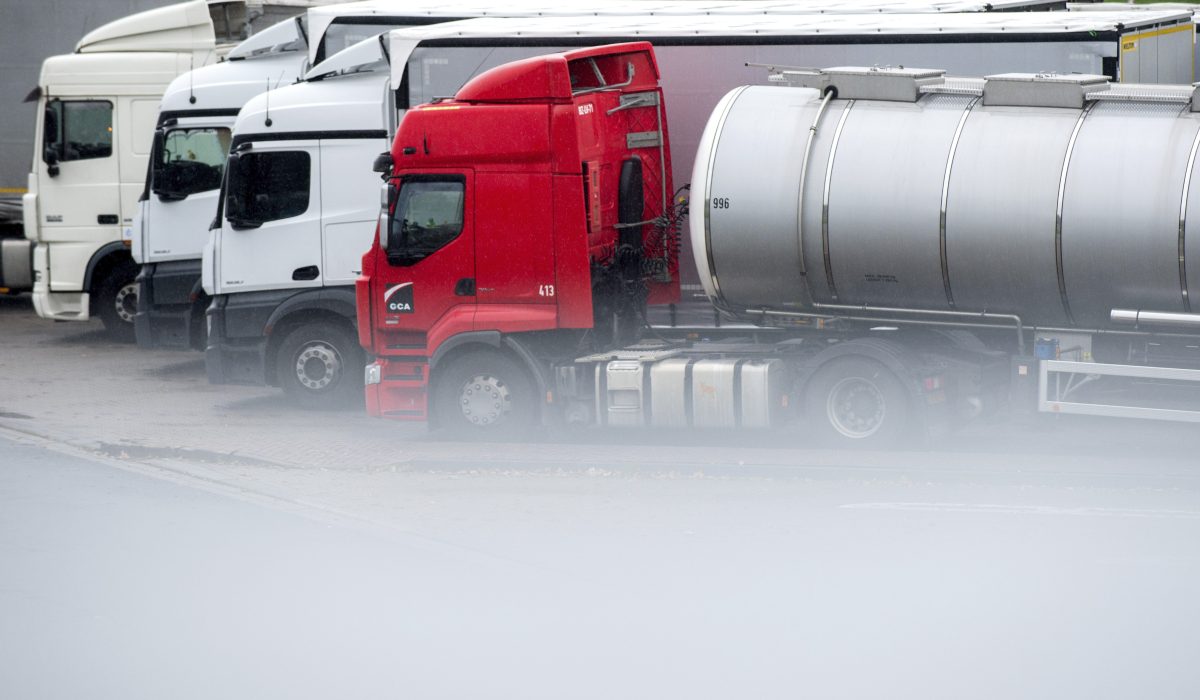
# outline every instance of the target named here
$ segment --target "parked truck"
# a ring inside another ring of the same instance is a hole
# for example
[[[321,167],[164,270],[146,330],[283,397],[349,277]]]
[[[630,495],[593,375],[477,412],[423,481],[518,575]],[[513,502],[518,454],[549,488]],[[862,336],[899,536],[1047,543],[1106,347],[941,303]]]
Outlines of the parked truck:
[[[455,430],[504,435],[543,422],[655,427],[766,428],[789,423],[829,441],[872,445],[937,432],[983,410],[1002,409],[1197,421],[1200,416],[1200,314],[1193,313],[1191,289],[1200,277],[1191,226],[1199,208],[1200,94],[1193,86],[1116,86],[1103,76],[1026,74],[947,80],[942,70],[872,67],[780,72],[797,87],[747,86],[728,92],[707,121],[692,171],[689,231],[705,294],[723,313],[751,325],[703,340],[644,326],[644,308],[677,295],[678,201],[672,199],[665,97],[649,45],[625,44],[524,60],[482,74],[449,99],[408,111],[386,160],[379,229],[356,285],[360,343],[375,359],[366,369],[366,409],[374,416],[431,422]]]
[[[282,21],[236,46],[223,62],[186,72],[171,82],[160,103],[144,184],[132,226],[131,249],[133,261],[139,266],[133,327],[139,347],[204,348],[204,311],[210,302],[200,285],[200,253],[215,211],[237,112],[252,96],[296,82],[306,67],[307,50],[304,16]]]
[[[114,338],[133,339],[137,266],[131,256],[131,231],[138,193],[142,192],[160,99],[169,83],[180,74],[215,62],[248,33],[244,0],[194,0],[139,13],[102,26],[80,39],[75,53],[46,59],[38,85],[30,99],[37,99],[39,119],[35,136],[35,151],[22,204],[25,242],[4,241],[0,267],[6,274],[0,285],[16,291],[32,285],[34,308],[41,317],[57,320],[84,320],[98,315]]]
[[[649,15],[640,17],[596,16],[583,25],[571,17],[487,18],[397,30],[347,49],[309,70],[305,83],[272,93],[273,105],[287,104],[288,119],[297,119],[310,109],[329,123],[304,119],[304,130],[340,130],[339,143],[349,150],[357,137],[365,149],[378,148],[405,109],[455,92],[468,79],[489,67],[563,47],[592,45],[622,38],[654,38],[668,91],[679,96],[670,118],[676,139],[673,178],[686,182],[705,118],[727,90],[746,81],[767,81],[765,70],[745,63],[809,64],[848,57],[870,63],[938,55],[961,74],[1050,66],[1062,71],[1107,69],[1122,37],[1156,27],[1192,26],[1187,13],[1116,13],[1093,17],[1049,13],[956,15],[845,16],[786,14],[735,15],[728,8],[723,16]],[[215,298],[209,309],[209,339],[206,357],[210,381],[281,384],[310,404],[319,405],[326,399],[358,392],[355,370],[344,359],[362,357],[353,343],[355,321],[348,300],[347,278],[324,275],[331,255],[331,231],[351,242],[354,259],[369,245],[379,205],[361,184],[362,170],[349,177],[326,160],[310,160],[310,177],[321,182],[322,197],[337,202],[339,220],[314,221],[315,210],[285,216],[258,230],[239,229],[225,216],[213,234],[204,254],[205,287]],[[338,123],[350,114],[321,107],[336,102],[323,93],[341,93],[344,76],[365,84],[364,74],[390,71],[390,82],[371,86],[361,109],[373,126],[356,137]],[[293,347],[295,357],[282,359],[283,331],[310,325],[321,331],[311,342]],[[1156,64],[1190,72],[1190,54],[1168,51],[1180,34],[1171,29]],[[257,112],[247,133],[263,135],[265,95],[246,107]],[[679,267],[681,283],[702,291],[691,263]],[[290,241],[287,255],[266,262],[276,249],[275,236]],[[707,302],[695,317],[714,317]],[[275,138],[287,129],[278,121]]]

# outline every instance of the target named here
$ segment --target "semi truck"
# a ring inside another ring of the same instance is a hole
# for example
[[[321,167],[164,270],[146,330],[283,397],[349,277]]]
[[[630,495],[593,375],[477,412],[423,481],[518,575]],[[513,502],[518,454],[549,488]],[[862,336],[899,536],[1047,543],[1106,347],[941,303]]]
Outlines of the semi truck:
[[[78,42],[75,53],[45,60],[37,88],[29,97],[39,105],[32,168],[22,200],[24,241],[3,241],[0,286],[19,291],[32,288],[34,308],[41,317],[57,320],[84,320],[98,315],[114,338],[133,339],[137,266],[131,256],[131,230],[138,194],[143,188],[160,99],[169,83],[180,74],[215,62],[248,33],[245,1],[195,0],[131,15],[93,30]]]
[[[942,70],[874,66],[779,72],[791,86],[743,86],[726,93],[708,119],[693,163],[688,230],[705,293],[713,304],[745,326],[702,338],[645,326],[645,307],[676,297],[681,205],[672,195],[668,106],[650,46],[642,43],[586,49],[516,62],[481,74],[448,99],[409,110],[379,168],[383,175],[379,228],[356,284],[359,342],[374,358],[365,373],[368,413],[484,435],[510,434],[540,424],[765,429],[787,424],[821,440],[865,446],[936,434],[984,410],[1200,421],[1200,321],[1190,293],[1200,275],[1193,227],[1199,213],[1200,91],[1194,86],[1118,85],[1101,75],[1000,74],[981,79],[948,79]]]

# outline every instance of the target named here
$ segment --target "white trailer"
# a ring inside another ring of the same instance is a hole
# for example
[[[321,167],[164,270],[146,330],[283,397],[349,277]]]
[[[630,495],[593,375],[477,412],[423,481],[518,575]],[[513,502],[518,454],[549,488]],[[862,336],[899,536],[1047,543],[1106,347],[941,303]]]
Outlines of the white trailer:
[[[1051,13],[948,15],[833,15],[592,17],[585,26],[570,18],[505,19],[486,18],[392,31],[382,39],[363,41],[311,69],[306,85],[289,88],[316,106],[331,101],[321,94],[346,77],[390,64],[390,84],[379,88],[376,104],[363,108],[379,116],[377,131],[363,135],[363,144],[382,152],[399,114],[408,107],[451,94],[478,72],[510,61],[563,48],[641,39],[653,40],[673,107],[668,111],[676,182],[686,182],[706,118],[728,88],[749,82],[766,82],[766,71],[746,63],[805,65],[846,62],[908,63],[933,56],[959,74],[1047,70],[1097,72],[1107,67],[1114,71],[1121,36],[1144,27],[1191,27],[1188,13],[1139,13],[1098,15]],[[353,292],[340,269],[326,269],[339,254],[331,248],[332,234],[311,208],[275,219],[269,228],[244,229],[221,216],[203,256],[204,289],[214,297],[209,310],[207,360],[210,381],[278,384],[317,404],[330,394],[345,395],[344,377],[354,377],[361,354],[354,340]],[[310,151],[311,192],[338,204],[338,236],[352,247],[351,261],[367,249],[378,204],[361,186],[362,171],[330,172],[331,162],[313,158],[312,145],[294,144]],[[323,337],[310,337],[308,345],[286,346],[295,356],[279,354],[285,335],[304,326],[319,328]],[[1162,51],[1163,66],[1176,68],[1175,51]],[[285,90],[272,94],[276,115]],[[1190,42],[1182,60],[1190,72]],[[686,270],[683,281],[697,280],[694,270]],[[261,95],[252,110],[265,111]],[[266,134],[262,117],[256,134]],[[289,98],[289,109],[304,109]],[[275,240],[290,241],[284,251]],[[1168,32],[1163,45],[1176,41]]]

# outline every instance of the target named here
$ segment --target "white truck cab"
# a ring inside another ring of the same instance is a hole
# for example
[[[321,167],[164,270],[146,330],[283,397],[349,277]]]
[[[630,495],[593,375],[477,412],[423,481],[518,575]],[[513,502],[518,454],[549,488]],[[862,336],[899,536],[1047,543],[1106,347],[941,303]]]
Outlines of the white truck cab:
[[[353,283],[374,230],[378,204],[361,193],[378,191],[379,180],[369,165],[380,152],[387,150],[395,113],[388,86],[386,62],[322,81],[301,83],[250,99],[237,118],[218,220],[203,253],[203,287],[213,297],[208,312],[206,362],[210,382],[278,385],[308,404],[319,405],[332,401],[358,402],[364,357],[356,339]]]
[[[130,231],[139,194],[142,190],[161,96],[170,82],[183,72],[215,62],[220,54],[212,13],[225,14],[225,3],[193,1],[139,13],[102,26],[80,39],[74,54],[51,57],[44,62],[36,92],[41,118],[35,136],[35,154],[23,204],[24,234],[33,244],[33,302],[39,316],[57,320],[84,320],[98,314],[114,337],[132,338],[136,297],[135,266],[130,253]]]
[[[253,96],[294,83],[305,69],[307,60],[304,17],[286,19],[247,40],[231,51],[224,62],[190,71],[176,78],[168,87],[159,108],[150,159],[132,230],[132,256],[141,267],[137,277],[137,310],[133,324],[139,347],[203,348],[204,311],[210,300],[200,287],[200,256],[214,216],[235,120],[241,107]]]

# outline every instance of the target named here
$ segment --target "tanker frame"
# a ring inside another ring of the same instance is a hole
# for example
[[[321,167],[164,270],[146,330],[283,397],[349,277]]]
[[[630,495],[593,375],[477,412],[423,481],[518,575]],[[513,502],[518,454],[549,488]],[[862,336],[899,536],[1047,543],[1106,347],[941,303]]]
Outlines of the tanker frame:
[[[694,201],[704,203],[691,221],[691,235],[706,296],[728,314],[766,326],[840,328],[852,341],[876,328],[952,328],[961,342],[1008,357],[1008,378],[998,384],[1011,407],[1045,412],[1200,421],[1200,313],[1194,313],[1191,290],[1200,278],[1195,222],[1200,214],[1200,178],[1193,177],[1200,147],[1200,94],[1195,86],[1115,85],[1101,75],[1007,74],[980,79],[947,79],[940,70],[837,67],[821,71],[776,70],[774,75],[798,88],[745,87],[730,92],[717,107],[704,133],[692,181]]]

